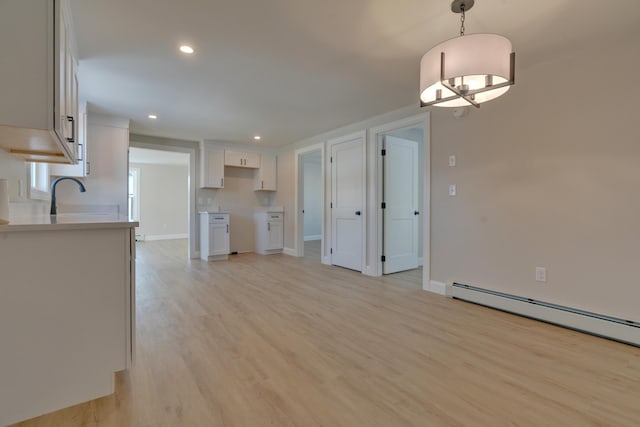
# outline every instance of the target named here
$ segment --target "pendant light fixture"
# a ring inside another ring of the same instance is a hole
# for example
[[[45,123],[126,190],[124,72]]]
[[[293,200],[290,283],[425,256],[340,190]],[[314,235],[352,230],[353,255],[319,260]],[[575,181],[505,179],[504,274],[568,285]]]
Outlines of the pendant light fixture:
[[[420,72],[420,98],[422,107],[427,106],[458,107],[472,105],[479,108],[481,103],[494,99],[506,93],[515,82],[515,54],[512,50],[511,42],[505,37],[494,34],[477,34],[465,35],[465,14],[474,4],[474,0],[454,0],[451,5],[452,12],[461,14],[460,36],[441,43],[429,50],[422,58]]]

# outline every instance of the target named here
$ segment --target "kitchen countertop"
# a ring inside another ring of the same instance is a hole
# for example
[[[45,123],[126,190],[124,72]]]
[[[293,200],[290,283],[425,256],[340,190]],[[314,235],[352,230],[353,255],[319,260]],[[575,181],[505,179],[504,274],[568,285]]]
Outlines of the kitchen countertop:
[[[263,212],[280,213],[284,213],[284,207],[282,206],[271,206],[267,207],[262,207],[254,209],[254,212],[258,213]]]
[[[127,217],[114,214],[60,214],[55,216],[48,215],[26,216],[14,218],[10,218],[10,223],[5,225],[0,225],[0,233],[8,232],[31,231],[75,230],[106,228],[133,228],[140,224],[135,221],[130,221]]]

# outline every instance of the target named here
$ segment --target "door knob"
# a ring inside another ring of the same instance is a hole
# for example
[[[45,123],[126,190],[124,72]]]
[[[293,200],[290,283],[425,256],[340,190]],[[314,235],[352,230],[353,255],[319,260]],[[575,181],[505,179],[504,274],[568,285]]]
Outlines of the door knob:
[[[356,211],[355,214],[356,215],[360,216],[361,215],[361,211]]]

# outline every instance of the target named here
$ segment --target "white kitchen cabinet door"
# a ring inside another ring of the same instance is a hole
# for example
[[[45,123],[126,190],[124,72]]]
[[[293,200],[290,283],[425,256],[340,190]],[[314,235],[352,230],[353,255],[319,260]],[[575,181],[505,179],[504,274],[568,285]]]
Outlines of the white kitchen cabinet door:
[[[230,250],[230,225],[228,213],[218,213],[200,212],[200,258],[207,261],[227,260]]]
[[[280,211],[261,211],[254,213],[255,235],[255,251],[260,254],[265,254],[282,253],[284,244],[284,230],[283,225],[284,213]]]
[[[200,188],[224,188],[224,150],[201,146]]]
[[[254,191],[276,191],[277,187],[277,160],[275,155],[271,154],[261,154],[260,168],[255,172],[254,183]]]
[[[224,165],[234,167],[253,168],[255,169],[260,167],[260,154],[253,152],[244,152],[229,150],[225,150],[225,156]]]
[[[230,250],[229,227],[229,223],[224,224],[222,223],[211,223],[209,227],[210,239],[210,255],[216,256],[221,255],[228,255]]]
[[[77,159],[78,163],[74,165],[68,164],[51,164],[49,168],[50,174],[52,176],[61,176],[86,177],[88,173],[87,156],[88,146],[86,121],[87,123],[86,103],[79,108],[77,126],[77,136],[78,140],[77,145]]]
[[[74,132],[78,109],[73,107],[76,96],[74,70],[75,64],[72,51],[73,39],[68,0],[51,1],[47,0],[1,0],[0,5],[0,56],[12,59],[3,61],[0,74],[0,145],[15,155],[27,160],[35,160],[54,163],[75,163],[77,150]]]
[[[274,250],[283,249],[284,242],[283,235],[283,224],[282,219],[278,221],[269,221],[267,224],[268,229],[267,236],[267,250]]]

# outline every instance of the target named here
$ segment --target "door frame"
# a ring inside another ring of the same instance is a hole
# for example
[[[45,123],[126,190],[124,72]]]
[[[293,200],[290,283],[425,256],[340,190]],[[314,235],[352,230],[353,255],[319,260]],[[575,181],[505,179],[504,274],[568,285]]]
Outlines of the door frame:
[[[376,189],[375,193],[376,201],[375,205],[376,241],[376,253],[375,262],[371,265],[376,267],[373,275],[382,276],[382,264],[381,257],[383,250],[383,214],[381,206],[383,192],[382,159],[380,152],[382,148],[382,136],[392,131],[416,125],[423,125],[423,168],[423,203],[420,216],[423,230],[422,249],[423,269],[422,286],[424,290],[430,290],[430,246],[431,194],[430,183],[431,179],[430,154],[431,148],[430,133],[430,112],[420,114],[371,128],[370,133],[375,149],[375,175]]]
[[[151,142],[144,142],[145,136],[135,135],[130,135],[130,147],[144,148],[170,152],[185,153],[189,155],[188,176],[189,174],[188,189],[189,198],[188,209],[188,228],[189,232],[188,245],[188,258],[197,260],[200,256],[199,243],[199,237],[197,234],[197,224],[198,222],[196,204],[196,188],[197,184],[196,175],[196,148],[191,148]]]
[[[361,202],[362,210],[361,232],[362,238],[362,251],[361,272],[366,275],[369,268],[367,261],[367,227],[368,217],[367,194],[367,173],[368,169],[367,158],[367,149],[368,145],[367,134],[367,130],[363,130],[355,132],[339,137],[327,141],[327,155],[331,157],[332,147],[337,144],[350,141],[361,138],[363,142],[361,150],[362,170],[362,186],[361,190],[362,198]],[[333,245],[332,238],[332,213],[329,203],[325,203],[325,227],[323,231],[324,240],[323,257],[323,263],[331,265],[332,263],[330,249]],[[331,201],[333,197],[332,190],[332,162],[325,162],[325,176],[328,178],[325,180],[326,200]]]
[[[325,142],[320,143],[301,148],[295,150],[294,157],[294,171],[296,177],[294,185],[294,192],[295,196],[294,207],[294,248],[295,256],[301,257],[304,256],[304,220],[302,212],[302,206],[304,189],[303,180],[304,180],[302,164],[302,156],[308,153],[316,151],[320,151],[321,155],[321,162],[320,166],[321,172],[321,246],[322,262],[326,263],[324,258],[325,248],[325,197],[326,193],[325,188]]]

